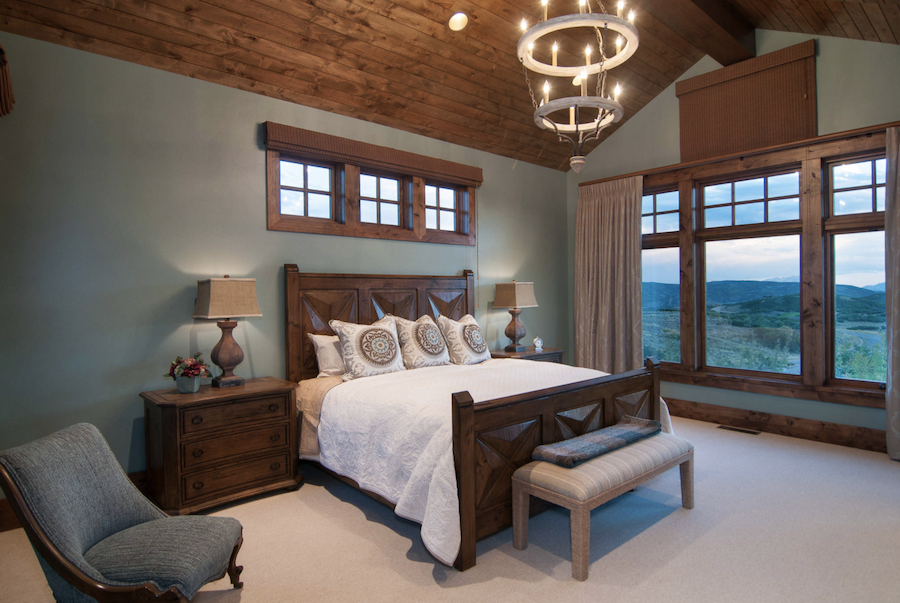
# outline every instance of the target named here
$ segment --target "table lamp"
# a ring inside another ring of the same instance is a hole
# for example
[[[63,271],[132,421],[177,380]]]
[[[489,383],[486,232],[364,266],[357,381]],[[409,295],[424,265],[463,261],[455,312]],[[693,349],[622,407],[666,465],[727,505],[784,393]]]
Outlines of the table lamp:
[[[493,308],[508,308],[512,318],[504,333],[512,342],[503,349],[509,352],[521,352],[526,350],[525,346],[518,343],[526,334],[526,329],[518,318],[522,308],[538,307],[534,294],[533,282],[518,282],[514,281],[510,283],[496,283],[495,299],[493,304]]]
[[[211,361],[222,369],[222,374],[213,379],[212,386],[222,388],[244,384],[244,379],[234,374],[234,368],[240,364],[244,358],[243,351],[233,337],[232,332],[237,325],[233,318],[242,317],[258,317],[262,316],[257,300],[255,278],[231,278],[227,275],[223,278],[214,278],[198,281],[198,293],[193,318],[220,319],[217,323],[222,332],[221,338],[211,352]]]

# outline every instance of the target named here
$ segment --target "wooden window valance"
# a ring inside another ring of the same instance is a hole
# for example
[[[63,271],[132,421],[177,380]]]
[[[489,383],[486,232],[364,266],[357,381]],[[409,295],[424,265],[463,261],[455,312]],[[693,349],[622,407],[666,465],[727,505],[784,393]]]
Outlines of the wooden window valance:
[[[676,83],[676,94],[679,99],[681,161],[685,162],[817,137],[816,79],[815,74],[815,40],[809,41]]]
[[[421,177],[428,180],[471,187],[479,187],[483,180],[482,169],[475,167],[390,148],[271,122],[264,122],[265,142],[267,149],[291,154],[314,160],[341,163],[349,163],[361,168]]]

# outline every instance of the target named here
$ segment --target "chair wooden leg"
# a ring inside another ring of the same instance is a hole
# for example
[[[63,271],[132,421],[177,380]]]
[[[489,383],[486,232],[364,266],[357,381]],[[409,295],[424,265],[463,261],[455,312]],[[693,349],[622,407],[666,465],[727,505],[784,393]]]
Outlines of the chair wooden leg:
[[[682,494],[682,503],[684,508],[691,509],[694,507],[694,478],[693,455],[691,458],[680,465],[681,486]]]
[[[244,567],[236,565],[236,559],[243,542],[242,536],[234,548],[230,559],[227,571],[229,578],[235,589],[241,589],[244,583],[239,579]]]
[[[589,571],[590,535],[590,510],[585,506],[579,506],[570,510],[572,573],[574,579],[581,581],[587,580]]]
[[[521,486],[514,481],[512,488],[513,538],[513,547],[519,550],[524,550],[527,546],[528,528],[530,505],[530,494]]]

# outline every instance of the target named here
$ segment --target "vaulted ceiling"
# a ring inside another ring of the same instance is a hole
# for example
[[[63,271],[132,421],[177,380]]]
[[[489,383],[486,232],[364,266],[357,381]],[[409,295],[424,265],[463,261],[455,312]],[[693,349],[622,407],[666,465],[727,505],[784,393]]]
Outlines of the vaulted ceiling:
[[[68,46],[365,120],[556,169],[568,170],[569,147],[534,125],[532,105],[522,68],[515,54],[522,17],[533,23],[541,10],[539,0],[89,0],[0,0],[0,30]],[[622,82],[625,117],[586,149],[595,147],[707,53],[725,66],[755,56],[753,30],[759,28],[896,43],[900,40],[900,6],[896,0],[885,2],[786,0],[628,0],[636,11],[641,43],[635,56],[611,72],[612,80]],[[550,0],[550,17],[577,10],[577,0]],[[456,11],[467,12],[470,24],[462,32],[452,32],[446,23]],[[582,43],[561,38],[560,63],[577,64],[578,57],[565,54],[566,48],[584,48]],[[13,77],[16,68],[14,55],[10,60]]]

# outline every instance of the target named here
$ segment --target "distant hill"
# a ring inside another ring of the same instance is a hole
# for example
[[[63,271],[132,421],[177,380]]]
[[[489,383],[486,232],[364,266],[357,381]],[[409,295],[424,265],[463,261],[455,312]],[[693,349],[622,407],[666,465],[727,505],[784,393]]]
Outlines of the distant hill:
[[[885,284],[884,282],[879,284],[866,286],[863,288],[865,289],[878,292],[885,292],[886,290],[886,282]]]
[[[787,308],[795,308],[799,310],[798,303],[800,287],[799,282],[757,281],[714,281],[707,284],[706,294],[708,307],[732,306],[749,302],[757,302],[741,307],[742,311],[792,311]],[[678,284],[647,282],[642,285],[643,310],[654,311],[666,309],[678,310],[680,303],[680,289]],[[865,311],[862,306],[853,309],[864,313],[879,312],[876,308],[880,305],[880,313],[884,312],[884,296],[877,292],[884,290],[884,284],[863,288],[846,285],[837,285],[835,290],[840,310],[841,299],[850,300],[864,300]],[[768,298],[771,303],[765,303]]]

